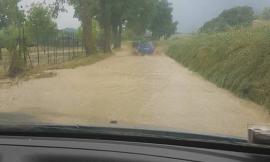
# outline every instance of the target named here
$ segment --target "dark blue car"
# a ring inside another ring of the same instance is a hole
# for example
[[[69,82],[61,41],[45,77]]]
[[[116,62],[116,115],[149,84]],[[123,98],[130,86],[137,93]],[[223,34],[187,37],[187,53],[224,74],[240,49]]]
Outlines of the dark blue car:
[[[153,43],[151,42],[140,42],[142,43],[138,43],[137,47],[137,51],[142,54],[153,54],[155,49]]]

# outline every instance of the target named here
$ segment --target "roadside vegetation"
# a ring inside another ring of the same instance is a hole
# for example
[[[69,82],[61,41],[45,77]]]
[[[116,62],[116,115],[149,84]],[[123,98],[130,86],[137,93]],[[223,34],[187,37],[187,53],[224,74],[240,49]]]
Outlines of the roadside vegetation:
[[[169,41],[168,46],[167,55],[179,62],[193,71],[197,72],[210,81],[221,87],[229,90],[241,97],[249,99],[270,109],[270,26],[266,24],[257,27],[253,27],[249,17],[246,22],[241,22],[241,25],[229,25],[227,29],[217,30],[221,32],[213,31],[211,29],[218,29],[219,25],[209,25],[209,22],[202,27],[198,33],[191,35],[185,36]],[[220,15],[224,15],[228,11],[234,11],[234,13],[240,13],[235,11],[235,9],[242,9],[238,7],[234,9],[225,11]],[[233,19],[238,16],[231,14],[230,18]],[[242,10],[250,10],[246,6]],[[264,10],[264,16],[268,10]],[[259,21],[268,21],[263,19]],[[215,21],[222,16],[219,16]],[[244,16],[244,14],[239,16]]]
[[[39,3],[33,3],[29,10],[25,11],[20,4],[20,0],[0,0],[0,67],[2,59],[8,62],[7,72],[1,70],[0,74],[11,77],[15,77],[24,73],[31,68],[33,68],[30,56],[37,54],[37,63],[39,67],[41,62],[48,62],[50,65],[50,53],[55,53],[58,55],[58,51],[52,51],[55,48],[69,49],[71,44],[75,44],[79,44],[82,48],[83,53],[87,56],[95,55],[99,53],[111,53],[113,49],[117,49],[121,48],[123,38],[126,40],[131,40],[143,38],[147,32],[152,34],[152,39],[168,38],[175,33],[178,24],[172,20],[172,8],[170,3],[166,0],[101,0],[53,0],[51,4],[46,4],[46,1]],[[58,29],[55,20],[61,12],[64,12],[66,3],[74,8],[75,12],[74,16],[81,22],[81,26],[77,29]],[[44,50],[44,57],[47,52],[47,60],[40,60],[40,52]],[[69,35],[66,30],[75,32]],[[31,49],[36,49],[36,52],[31,53]],[[66,52],[63,49],[62,57]],[[74,40],[70,44],[70,39]],[[69,56],[69,60],[74,58]],[[68,46],[64,46],[66,42]],[[58,62],[57,57],[55,62]],[[47,51],[45,49],[52,49]],[[6,51],[5,53],[1,51]]]

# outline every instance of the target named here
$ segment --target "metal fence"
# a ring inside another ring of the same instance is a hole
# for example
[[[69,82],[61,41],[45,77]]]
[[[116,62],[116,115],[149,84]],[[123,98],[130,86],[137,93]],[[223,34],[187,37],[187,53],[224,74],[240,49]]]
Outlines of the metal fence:
[[[29,45],[22,50],[19,49],[18,51],[22,57],[24,57],[25,62],[26,62],[28,67],[34,67],[39,65],[54,64],[58,64],[66,62],[78,57],[81,57],[86,56],[82,40],[76,36],[76,34],[72,32],[57,32],[54,36],[46,40],[38,41],[37,41],[31,45]],[[2,71],[6,72],[8,69],[11,61],[11,57],[8,53],[6,49],[2,49],[2,58],[0,61],[0,72]]]

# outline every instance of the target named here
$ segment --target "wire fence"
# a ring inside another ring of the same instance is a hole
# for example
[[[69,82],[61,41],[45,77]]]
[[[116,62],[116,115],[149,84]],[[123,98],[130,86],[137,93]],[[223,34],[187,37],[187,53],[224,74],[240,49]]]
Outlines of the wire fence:
[[[32,44],[27,46],[22,50],[19,49],[18,51],[23,58],[26,63],[28,67],[33,67],[41,65],[56,64],[60,64],[78,57],[81,57],[86,56],[82,40],[73,32],[57,32],[54,36],[46,40],[38,41]],[[8,69],[11,62],[11,57],[7,50],[6,49],[2,49],[2,57],[0,60],[0,72],[6,72]]]

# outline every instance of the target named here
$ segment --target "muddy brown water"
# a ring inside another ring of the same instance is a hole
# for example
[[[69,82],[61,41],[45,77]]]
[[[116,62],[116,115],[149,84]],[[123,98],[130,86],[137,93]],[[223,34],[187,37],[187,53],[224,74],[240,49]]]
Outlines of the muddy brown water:
[[[264,108],[253,103],[239,98],[235,96],[228,91],[217,87],[213,84],[205,80],[195,73],[188,70],[173,60],[164,55],[160,54],[153,56],[134,56],[131,51],[125,49],[116,53],[115,55],[104,60],[88,66],[79,67],[75,69],[66,69],[52,71],[57,73],[56,77],[30,80],[8,87],[4,87],[0,88],[0,123],[29,123],[33,122],[42,123],[67,124],[96,125],[95,124],[114,124],[124,125],[130,127],[142,126],[158,128],[169,128],[173,130],[234,136],[245,137],[247,133],[247,125],[255,123],[270,123],[269,113]]]

